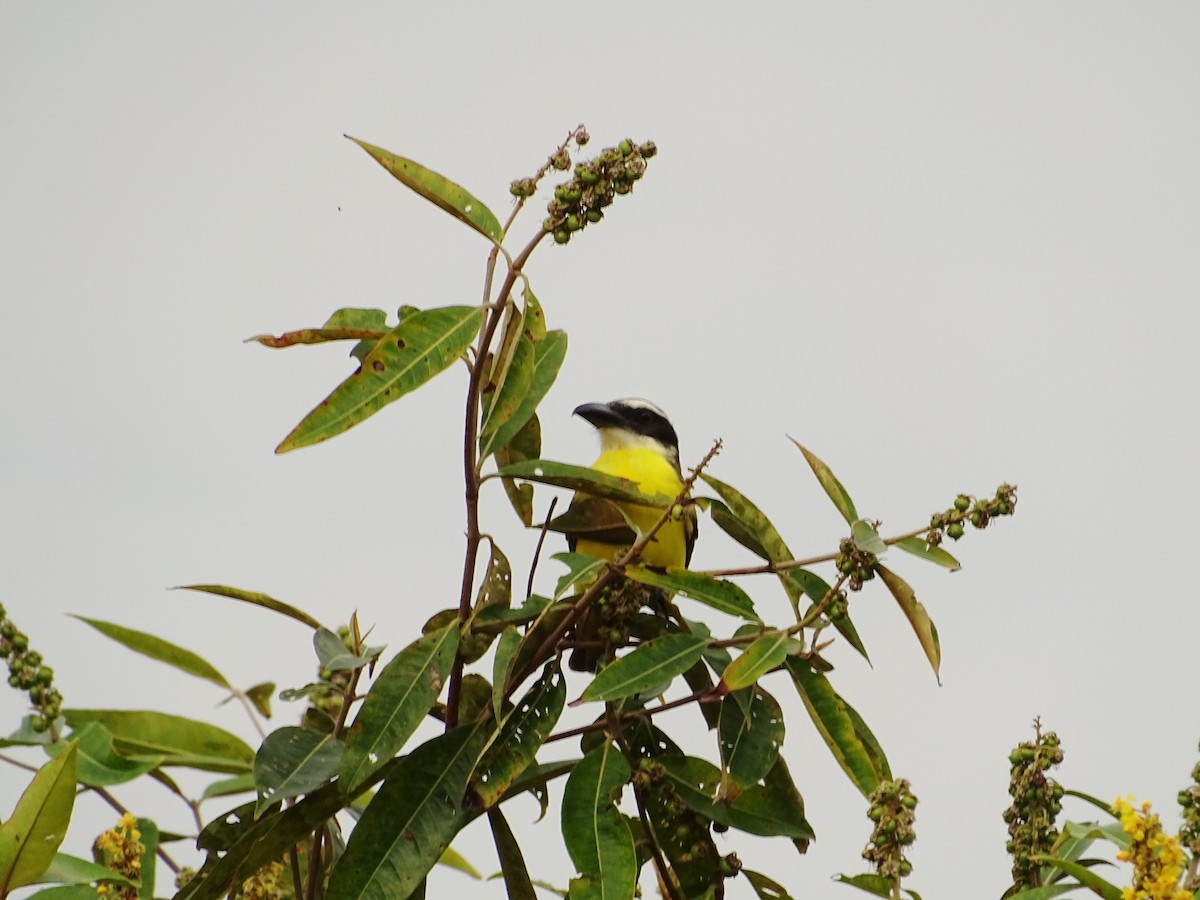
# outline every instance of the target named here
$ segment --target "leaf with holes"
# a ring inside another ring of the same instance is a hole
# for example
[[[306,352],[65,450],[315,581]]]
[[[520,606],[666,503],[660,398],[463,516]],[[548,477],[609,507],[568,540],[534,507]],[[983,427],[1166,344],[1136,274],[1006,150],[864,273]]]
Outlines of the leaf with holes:
[[[496,739],[480,761],[472,780],[473,789],[486,809],[494,806],[514,782],[534,761],[538,751],[558,720],[565,704],[566,684],[561,671],[554,661],[545,667],[541,676],[526,693],[505,720]]]
[[[496,465],[502,469],[517,463],[539,458],[541,453],[541,428],[538,416],[534,413],[507,443],[497,446],[495,450]],[[513,508],[524,525],[528,527],[533,524],[533,485],[528,483],[518,484],[513,478],[502,478],[502,484]]]
[[[450,366],[466,351],[478,332],[481,321],[481,308],[473,306],[455,306],[420,311],[407,317],[363,358],[361,366],[300,422],[275,450],[280,453],[315,444],[336,436],[364,421],[386,406],[419,387]]]
[[[458,648],[460,631],[455,621],[422,637],[399,653],[380,671],[346,735],[346,750],[339,769],[339,779],[347,795],[351,795],[374,773],[401,749],[435,703],[449,675]]]
[[[795,807],[787,797],[760,785],[754,785],[743,792],[731,804],[717,800],[721,776],[720,769],[707,761],[696,757],[664,756],[658,759],[679,796],[688,807],[716,822],[758,836],[781,836],[810,841],[814,836],[812,829],[803,816],[803,810]]]
[[[412,160],[398,156],[384,149],[347,135],[348,139],[357,144],[399,181],[424,198],[433,203],[493,242],[498,244],[502,238],[502,229],[494,214],[480,201],[456,183]]]
[[[331,734],[324,734],[296,727],[284,727],[273,732],[265,738],[256,755],[254,766],[255,783],[258,795],[255,817],[259,818],[269,808],[278,802],[309,793],[322,786],[336,775],[345,749],[342,743]]]
[[[785,734],[785,723],[779,704],[769,693],[756,688],[747,688],[740,692],[727,695],[722,701],[718,730],[719,744],[724,775],[721,785],[721,796],[732,801],[744,790],[759,782],[775,765]]]
[[[694,665],[701,657],[708,639],[697,635],[675,633],[664,635],[639,645],[636,649],[604,667],[584,691],[579,701],[612,700],[625,698],[668,682]]]

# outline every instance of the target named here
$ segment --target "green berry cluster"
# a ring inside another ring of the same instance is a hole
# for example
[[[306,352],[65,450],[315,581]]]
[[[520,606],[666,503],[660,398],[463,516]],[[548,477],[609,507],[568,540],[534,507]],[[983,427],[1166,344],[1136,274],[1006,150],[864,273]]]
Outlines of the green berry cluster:
[[[548,215],[543,224],[543,231],[552,234],[557,244],[566,244],[574,233],[602,219],[605,207],[609,206],[616,196],[630,193],[635,182],[643,177],[649,159],[656,155],[657,149],[653,141],[638,145],[626,138],[615,147],[606,148],[594,159],[581,162],[575,166],[573,179],[556,187],[554,197],[547,206]],[[569,160],[553,159],[555,169],[565,170],[567,166],[559,164]],[[525,191],[530,186],[524,183],[520,190]],[[518,192],[515,182],[513,192]]]
[[[1200,856],[1200,762],[1193,769],[1191,775],[1194,782],[1178,793],[1178,802],[1182,809],[1182,823],[1179,834],[1180,843],[1189,851],[1193,858]],[[1189,891],[1200,891],[1200,871],[1196,871],[1182,886]]]
[[[839,572],[848,577],[848,585],[851,591],[859,591],[865,582],[871,580],[875,577],[875,569],[878,559],[875,554],[860,548],[849,538],[843,538],[839,544],[839,551],[835,561],[836,566]]]
[[[1016,486],[1005,483],[997,488],[992,498],[975,499],[965,494],[958,495],[950,509],[936,513],[931,517],[930,528],[924,539],[931,547],[942,543],[943,535],[956,541],[963,537],[965,531],[964,522],[983,530],[993,518],[1012,515],[1016,505]]]
[[[1002,816],[1008,827],[1009,838],[1005,849],[1013,859],[1012,876],[1017,889],[1040,886],[1039,865],[1034,859],[1036,855],[1049,853],[1058,837],[1055,819],[1061,810],[1062,786],[1045,774],[1050,767],[1059,765],[1064,758],[1058,737],[1054,732],[1041,733],[1039,724],[1035,723],[1036,736],[1034,741],[1021,743],[1009,756],[1011,766],[1009,792],[1013,800]]]
[[[545,163],[532,177],[515,179],[510,183],[510,193],[522,202],[536,193],[538,181],[550,170],[565,171],[570,168],[571,160],[568,146],[573,140],[580,149],[589,142],[590,138],[585,126],[581,124],[569,134],[567,140],[550,155]]]
[[[841,589],[832,593],[826,612],[826,614],[830,622],[837,622],[843,619],[848,613],[848,600],[846,592]]]
[[[9,686],[27,693],[35,712],[29,721],[31,728],[40,733],[51,726],[61,713],[62,695],[53,687],[54,671],[48,666],[44,665],[41,654],[30,648],[28,639],[7,616],[5,608],[0,604],[0,658],[7,660],[9,672],[8,682]]]
[[[914,814],[918,801],[906,779],[882,781],[869,797],[868,817],[875,823],[870,841],[861,856],[873,865],[880,876],[895,881],[910,874],[913,867],[904,855],[905,849],[915,841]]]

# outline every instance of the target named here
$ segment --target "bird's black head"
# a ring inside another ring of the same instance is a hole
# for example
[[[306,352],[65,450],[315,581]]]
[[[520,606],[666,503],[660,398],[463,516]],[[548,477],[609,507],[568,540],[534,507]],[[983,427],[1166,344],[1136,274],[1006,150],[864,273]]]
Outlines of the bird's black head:
[[[675,430],[663,411],[652,403],[640,398],[624,398],[605,403],[589,403],[577,407],[574,412],[597,428],[601,433],[602,441],[607,443],[611,440],[624,444],[640,443],[655,447],[678,467],[678,440]]]

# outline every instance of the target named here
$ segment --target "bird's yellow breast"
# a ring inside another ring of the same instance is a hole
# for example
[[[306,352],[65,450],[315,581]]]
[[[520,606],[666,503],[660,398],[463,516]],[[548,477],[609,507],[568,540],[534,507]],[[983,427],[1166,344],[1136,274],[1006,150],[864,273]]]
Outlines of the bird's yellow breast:
[[[607,474],[636,481],[641,491],[649,495],[660,494],[673,499],[682,488],[681,478],[672,465],[660,454],[649,448],[624,446],[604,451],[592,465],[594,469]],[[686,566],[688,536],[686,519],[668,520],[657,532],[642,554],[642,562],[655,567]],[[661,516],[664,508],[624,503],[617,504],[642,532],[650,531]],[[577,552],[608,559],[617,559],[627,548],[623,546],[580,539],[576,547]]]

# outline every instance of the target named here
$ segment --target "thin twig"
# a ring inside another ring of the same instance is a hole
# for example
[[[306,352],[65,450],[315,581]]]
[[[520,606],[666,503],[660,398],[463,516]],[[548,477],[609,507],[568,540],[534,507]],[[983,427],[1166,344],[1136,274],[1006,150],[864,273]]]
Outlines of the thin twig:
[[[293,896],[299,898],[303,896],[303,888],[302,875],[300,870],[297,846],[294,842],[288,850],[293,886]]]
[[[553,497],[547,512],[535,549],[527,582],[526,593],[526,601],[532,596],[534,578],[545,539],[549,529],[549,524],[558,501],[558,497]]]
[[[830,553],[803,559],[796,559],[767,563],[755,566],[712,570],[698,570],[698,573],[715,577],[724,577],[761,574],[778,574],[797,568],[803,568],[825,562],[835,561],[840,553]],[[927,534],[930,528],[926,527],[888,538],[883,539],[883,543],[890,546],[910,538]]]
[[[0,761],[4,762],[27,771],[37,773],[38,768],[27,764],[4,754],[0,754]]]
[[[651,708],[644,708],[621,713],[617,718],[618,724],[627,720],[634,719],[647,718],[695,702],[704,702],[717,697],[716,688],[707,688],[681,698],[667,702]],[[578,736],[607,727],[609,723],[605,720],[600,720],[586,725],[577,727],[551,735],[542,743],[548,743]]]

